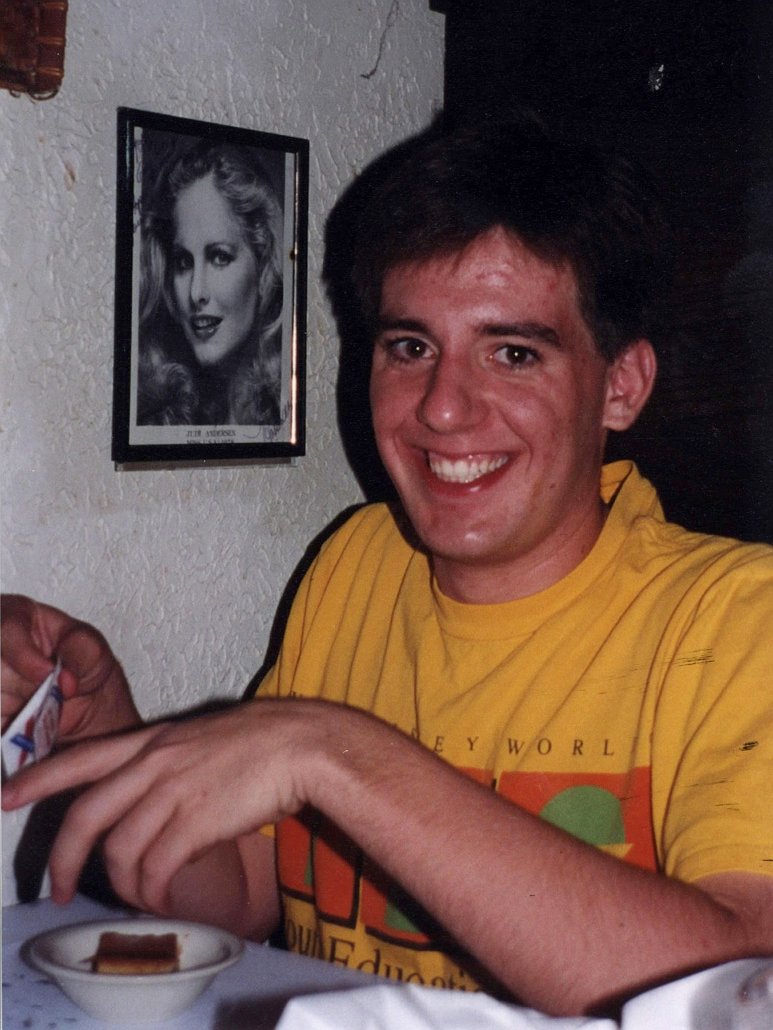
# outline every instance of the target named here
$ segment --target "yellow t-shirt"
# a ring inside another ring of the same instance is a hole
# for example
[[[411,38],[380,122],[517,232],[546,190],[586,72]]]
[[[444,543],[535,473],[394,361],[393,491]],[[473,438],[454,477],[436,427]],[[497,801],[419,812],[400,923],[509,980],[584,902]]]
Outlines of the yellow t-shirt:
[[[526,809],[628,862],[690,881],[715,872],[742,870],[773,875],[773,649],[770,638],[773,609],[773,548],[696,534],[665,522],[655,491],[630,463],[620,462],[603,469],[601,496],[614,502],[604,528],[590,555],[563,580],[531,597],[496,605],[465,605],[440,594],[425,557],[403,538],[387,506],[364,507],[327,542],[296,596],[280,656],[260,692],[329,699],[369,711],[418,739],[446,760]],[[410,982],[475,990],[475,978],[447,939],[396,885],[385,881],[353,844],[321,819],[286,820],[277,827],[278,863],[288,946],[294,950]]]

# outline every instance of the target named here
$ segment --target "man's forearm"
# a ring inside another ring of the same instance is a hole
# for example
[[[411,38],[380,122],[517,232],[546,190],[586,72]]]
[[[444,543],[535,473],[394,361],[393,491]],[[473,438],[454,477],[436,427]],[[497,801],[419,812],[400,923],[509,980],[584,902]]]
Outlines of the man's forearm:
[[[611,996],[633,992],[658,979],[747,954],[773,952],[773,878],[724,874],[705,881],[703,891],[627,865],[572,837],[477,784],[408,737],[372,716],[340,704],[302,699],[259,699],[230,711],[83,744],[21,772],[4,786],[4,810],[12,810],[64,789],[94,783],[72,805],[50,855],[52,896],[64,903],[71,898],[86,856],[101,839],[112,885],[128,902],[158,911],[168,907],[169,887],[182,870],[223,841],[238,841],[242,860],[225,879],[245,876],[252,926],[279,915],[272,845],[258,830],[312,805],[327,815],[522,1001],[551,1012],[582,1012]],[[189,903],[194,886],[183,878],[175,883],[177,911]],[[228,909],[235,895],[226,892],[220,900]]]
[[[773,947],[773,932],[750,914],[748,918],[701,890],[627,865],[574,838],[468,779],[414,742],[372,720],[367,741],[359,718],[350,735],[342,731],[327,756],[324,775],[317,774],[313,803],[346,832],[518,998],[545,1011],[571,1013],[586,1011],[610,996],[634,992],[663,977]],[[387,749],[391,759],[375,769],[369,757],[374,746]]]

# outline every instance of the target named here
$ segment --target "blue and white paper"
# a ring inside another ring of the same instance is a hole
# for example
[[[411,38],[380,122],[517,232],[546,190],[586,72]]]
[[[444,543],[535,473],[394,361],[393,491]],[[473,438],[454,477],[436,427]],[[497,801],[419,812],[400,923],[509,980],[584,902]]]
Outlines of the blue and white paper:
[[[36,690],[2,735],[2,757],[5,774],[10,777],[25,766],[40,761],[49,754],[56,740],[63,698],[59,684],[61,662],[57,661],[56,666]]]

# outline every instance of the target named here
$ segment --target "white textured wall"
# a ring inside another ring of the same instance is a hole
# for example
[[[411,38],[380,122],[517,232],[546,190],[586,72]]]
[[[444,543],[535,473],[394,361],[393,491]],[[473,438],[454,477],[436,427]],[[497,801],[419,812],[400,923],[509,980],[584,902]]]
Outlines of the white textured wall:
[[[309,540],[344,506],[361,498],[341,448],[334,419],[338,340],[319,282],[324,219],[340,190],[378,151],[424,125],[442,100],[443,19],[421,0],[152,0],[78,0],[69,6],[64,85],[55,99],[39,102],[0,93],[0,212],[2,283],[0,299],[2,498],[2,589],[36,595],[99,625],[123,662],[143,714],[150,717],[213,697],[238,696],[261,661],[278,597]],[[307,455],[292,466],[116,471],[110,460],[113,318],[115,107],[126,106],[309,138],[310,154]],[[14,899],[9,866],[23,819],[4,818],[4,903]]]

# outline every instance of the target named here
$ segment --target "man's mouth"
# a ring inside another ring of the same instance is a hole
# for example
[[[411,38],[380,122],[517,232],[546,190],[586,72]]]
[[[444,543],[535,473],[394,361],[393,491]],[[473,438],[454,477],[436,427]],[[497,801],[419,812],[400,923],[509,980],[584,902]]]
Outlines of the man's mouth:
[[[504,466],[510,459],[506,456],[450,459],[434,455],[428,454],[428,462],[431,472],[443,482],[466,484],[473,482],[491,473]]]
[[[214,316],[196,316],[191,318],[189,323],[192,331],[198,340],[207,340],[215,333],[222,320],[221,318]]]

